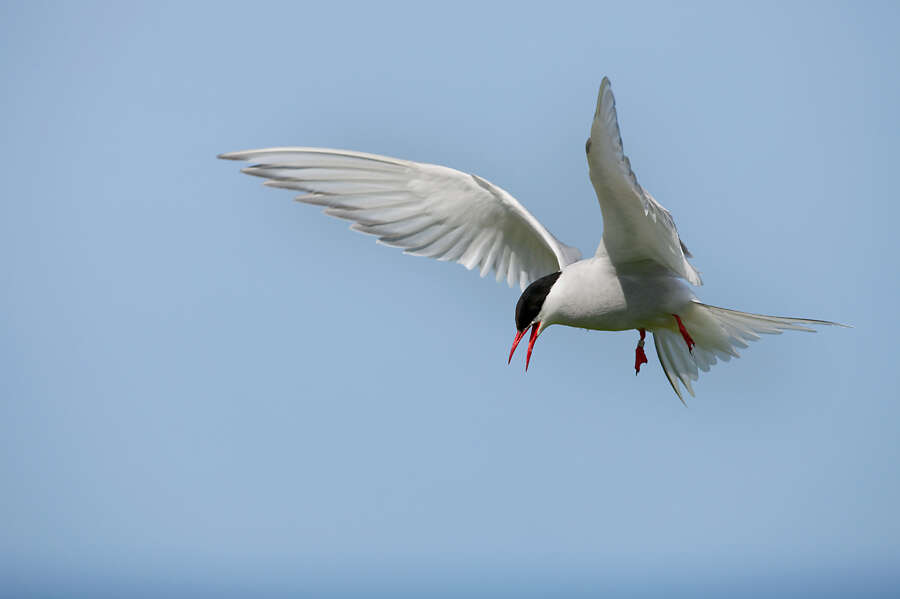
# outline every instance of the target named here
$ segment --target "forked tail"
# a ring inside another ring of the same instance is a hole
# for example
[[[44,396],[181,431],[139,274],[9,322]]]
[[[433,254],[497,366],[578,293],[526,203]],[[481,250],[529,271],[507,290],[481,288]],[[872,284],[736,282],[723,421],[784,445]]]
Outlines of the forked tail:
[[[746,348],[748,342],[758,340],[760,334],[779,334],[786,330],[815,332],[811,325],[846,326],[830,321],[760,315],[710,306],[694,301],[678,314],[695,344],[691,352],[673,317],[672,327],[652,329],[657,356],[672,387],[683,404],[684,399],[679,388],[679,381],[693,397],[692,381],[697,381],[700,370],[707,371],[720,359],[724,361],[739,357],[735,347]]]

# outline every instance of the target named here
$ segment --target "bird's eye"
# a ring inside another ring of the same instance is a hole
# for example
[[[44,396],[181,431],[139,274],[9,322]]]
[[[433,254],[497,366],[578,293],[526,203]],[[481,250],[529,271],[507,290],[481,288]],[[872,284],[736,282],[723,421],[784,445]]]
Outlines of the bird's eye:
[[[585,149],[586,153],[590,153],[591,145],[591,138],[588,138],[585,145]]]

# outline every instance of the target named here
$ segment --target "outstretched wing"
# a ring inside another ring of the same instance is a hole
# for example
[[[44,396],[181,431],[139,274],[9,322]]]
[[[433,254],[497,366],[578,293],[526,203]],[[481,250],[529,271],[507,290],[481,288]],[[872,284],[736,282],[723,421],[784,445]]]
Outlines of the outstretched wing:
[[[378,242],[404,249],[405,253],[458,262],[468,269],[479,268],[482,277],[494,270],[498,281],[505,279],[510,286],[518,285],[523,289],[533,280],[556,271],[580,258],[579,251],[560,242],[506,191],[477,176],[440,166],[351,151],[303,147],[253,150],[223,154],[219,158],[254,162],[242,172],[269,179],[264,185],[301,191],[297,201],[323,206],[326,214],[355,222],[350,229],[378,236]]]
[[[702,285],[699,273],[687,260],[690,254],[680,239],[671,214],[661,205],[639,184],[623,151],[614,98],[608,78],[604,77],[599,92],[594,120],[586,147],[591,180],[600,202],[603,218],[603,236],[597,254],[606,253],[615,265],[652,259],[695,285]]]

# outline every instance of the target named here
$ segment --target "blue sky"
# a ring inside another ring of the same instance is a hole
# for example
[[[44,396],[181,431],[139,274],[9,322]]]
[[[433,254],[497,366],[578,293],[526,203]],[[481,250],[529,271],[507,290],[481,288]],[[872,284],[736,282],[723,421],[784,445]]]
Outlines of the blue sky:
[[[562,589],[573,594],[612,590],[634,596],[897,593],[900,549],[897,334],[898,258],[896,190],[900,55],[897,4],[755,3],[751,6],[651,3],[445,4],[4,3],[0,8],[0,49],[3,195],[0,204],[0,440],[0,587],[7,593],[40,595],[287,594],[304,591],[362,596],[423,590],[520,596]],[[839,320],[856,328],[769,337],[702,377],[686,410],[672,394],[652,351],[639,378],[632,371],[636,333],[594,333],[554,326],[540,338],[527,376],[520,357],[507,368],[517,292],[453,265],[404,256],[239,173],[236,164],[215,160],[220,152],[279,145],[322,145],[445,164],[480,175],[510,191],[562,240],[592,253],[603,227],[582,152],[602,76],[614,83],[625,147],[641,183],[672,212],[707,284],[698,291],[705,302],[748,311]]]

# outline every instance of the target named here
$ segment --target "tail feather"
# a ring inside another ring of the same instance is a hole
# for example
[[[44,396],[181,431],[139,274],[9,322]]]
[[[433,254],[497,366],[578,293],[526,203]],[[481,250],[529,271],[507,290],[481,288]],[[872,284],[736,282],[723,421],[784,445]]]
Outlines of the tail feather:
[[[719,360],[726,361],[740,356],[735,348],[746,348],[749,342],[758,340],[761,334],[780,334],[786,330],[817,332],[809,326],[847,326],[834,322],[801,318],[760,315],[707,305],[694,301],[679,315],[695,343],[694,351],[690,352],[673,319],[672,327],[652,329],[656,351],[664,372],[679,399],[684,403],[684,398],[679,387],[679,383],[694,397],[694,393],[691,383],[699,378],[698,369],[706,372]]]
[[[663,351],[660,345],[660,340],[661,336],[654,332],[653,337],[656,352],[664,373],[672,388],[677,395],[682,404],[686,405],[676,380],[672,374],[675,370],[669,361],[669,355],[668,351]]]
[[[696,367],[691,370],[684,358],[686,347],[684,351],[679,350],[674,344],[676,335],[681,342],[680,334],[671,334],[666,329],[662,335],[660,330],[653,330],[653,337],[657,355],[664,372],[673,389],[682,403],[686,405],[679,387],[679,381],[694,397],[694,392],[690,381],[692,371],[696,380]],[[688,361],[693,359],[688,352]]]

